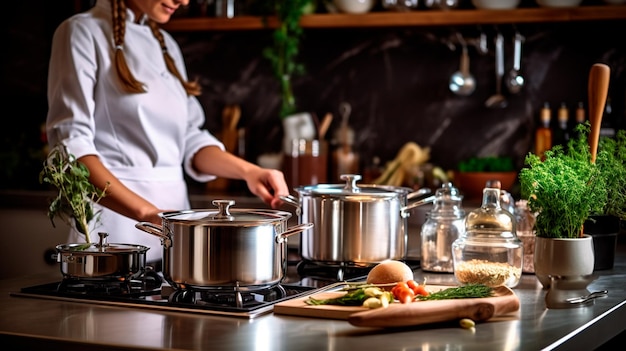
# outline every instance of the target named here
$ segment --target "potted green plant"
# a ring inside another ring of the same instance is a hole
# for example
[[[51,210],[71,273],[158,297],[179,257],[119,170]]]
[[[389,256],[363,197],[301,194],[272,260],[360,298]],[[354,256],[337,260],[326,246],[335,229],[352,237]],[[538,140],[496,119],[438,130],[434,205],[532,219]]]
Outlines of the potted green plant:
[[[626,130],[619,130],[614,137],[601,137],[598,149],[602,151],[596,162],[606,181],[607,197],[605,205],[600,212],[593,212],[584,223],[584,232],[593,236],[595,254],[595,263],[594,270],[601,270],[613,268],[617,240],[622,221],[626,220],[626,182],[623,181],[626,177]]]
[[[303,64],[297,60],[299,52],[301,39],[303,35],[303,30],[300,24],[300,20],[303,15],[312,11],[314,0],[271,0],[268,4],[272,9],[278,20],[278,24],[276,28],[273,32],[272,45],[265,48],[262,55],[271,62],[274,74],[280,83],[281,97],[281,107],[279,113],[281,120],[293,114],[297,111],[297,106],[295,97],[293,93],[292,78],[296,75],[305,73],[305,69]]]
[[[91,241],[89,222],[99,220],[99,212],[94,211],[93,204],[98,202],[106,195],[106,189],[102,190],[95,187],[89,180],[89,170],[72,155],[67,150],[63,144],[57,144],[49,152],[39,176],[40,183],[50,184],[57,189],[58,193],[50,202],[48,210],[48,215],[54,227],[54,219],[59,218],[69,225],[74,227],[81,233],[85,235],[85,240],[88,245]]]
[[[535,274],[545,288],[551,285],[551,276],[566,276],[587,277],[592,274],[594,267],[594,259],[593,244],[591,236],[583,233],[583,223],[592,214],[603,210],[607,201],[607,174],[601,171],[600,162],[596,163],[591,162],[591,154],[588,142],[590,128],[588,123],[577,126],[577,137],[569,141],[566,147],[556,146],[546,152],[543,160],[535,154],[528,154],[525,160],[526,167],[522,168],[519,174],[522,198],[527,200],[530,210],[536,213],[535,230],[536,237],[534,258]],[[598,149],[597,160],[606,159],[606,150]]]
[[[454,175],[455,184],[461,191],[466,199],[473,199],[482,198],[482,193],[487,181],[494,180],[500,181],[502,190],[510,191],[517,178],[517,172],[516,172],[511,158],[503,156],[488,156],[486,157],[473,157],[459,162],[457,169]]]

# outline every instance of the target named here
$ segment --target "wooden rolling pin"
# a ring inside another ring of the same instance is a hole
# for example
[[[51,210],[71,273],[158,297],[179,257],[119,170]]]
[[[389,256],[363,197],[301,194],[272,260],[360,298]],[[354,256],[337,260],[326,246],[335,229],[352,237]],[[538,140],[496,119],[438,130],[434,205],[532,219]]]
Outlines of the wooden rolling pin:
[[[415,326],[426,324],[453,321],[465,318],[469,318],[476,322],[480,322],[519,310],[520,304],[518,297],[512,293],[508,295],[497,297],[429,301],[424,303],[416,302],[405,304],[396,304],[389,307],[354,313],[348,317],[349,323],[356,326],[382,328]]]
[[[604,64],[597,63],[591,66],[588,82],[588,107],[589,119],[591,128],[588,140],[590,148],[591,158],[591,162],[595,163],[603,114],[607,98],[610,78],[610,68]]]

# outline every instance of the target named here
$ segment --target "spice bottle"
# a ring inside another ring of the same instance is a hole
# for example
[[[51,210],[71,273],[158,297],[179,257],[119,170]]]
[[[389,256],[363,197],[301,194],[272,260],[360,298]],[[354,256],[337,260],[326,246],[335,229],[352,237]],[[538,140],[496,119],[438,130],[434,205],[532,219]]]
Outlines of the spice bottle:
[[[557,114],[558,128],[556,132],[554,143],[561,145],[566,146],[570,138],[568,126],[569,122],[569,112],[565,103],[562,103],[559,109]]]
[[[541,126],[536,130],[535,137],[535,154],[544,159],[544,152],[552,148],[552,130],[550,129],[551,115],[551,111],[548,103],[546,102],[541,110],[540,115]]]
[[[523,244],[516,234],[516,221],[514,215],[500,207],[500,189],[499,182],[491,182],[489,186],[483,189],[483,197],[481,207],[468,213],[465,219],[465,231],[452,245],[455,277],[460,284],[482,284],[493,287],[502,286],[514,287],[518,284],[521,277],[522,270]]]
[[[422,270],[431,272],[450,273],[454,273],[454,268],[452,254],[452,243],[459,238],[465,229],[464,222],[464,217],[465,213],[461,206],[462,198],[457,188],[453,187],[451,183],[445,183],[435,192],[435,199],[433,208],[427,215],[427,219],[421,229],[421,258],[420,262]]]

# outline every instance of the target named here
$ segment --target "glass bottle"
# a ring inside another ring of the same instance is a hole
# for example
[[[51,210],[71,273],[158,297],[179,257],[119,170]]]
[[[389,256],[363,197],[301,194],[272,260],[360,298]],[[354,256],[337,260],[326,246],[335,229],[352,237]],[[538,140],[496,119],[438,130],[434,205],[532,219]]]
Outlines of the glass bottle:
[[[535,135],[535,154],[543,159],[545,151],[551,149],[552,145],[552,132],[550,127],[551,117],[551,111],[548,103],[546,102],[541,110],[540,115],[541,126],[537,128]]]
[[[559,109],[557,114],[558,128],[556,132],[554,143],[561,145],[566,146],[570,138],[568,126],[569,124],[569,112],[565,103],[562,103]]]
[[[435,192],[435,199],[433,209],[427,215],[427,219],[421,229],[421,258],[420,263],[422,270],[426,271],[444,273],[454,273],[454,268],[452,253],[452,243],[459,238],[465,229],[464,220],[465,213],[461,206],[462,198],[457,188],[453,187],[451,183],[445,183]]]
[[[483,198],[481,207],[470,212],[465,219],[465,232],[452,245],[455,277],[460,284],[482,284],[493,287],[504,285],[510,287],[516,286],[519,282],[522,272],[523,244],[516,234],[516,221],[514,215],[500,207],[500,186],[491,185],[483,189]]]

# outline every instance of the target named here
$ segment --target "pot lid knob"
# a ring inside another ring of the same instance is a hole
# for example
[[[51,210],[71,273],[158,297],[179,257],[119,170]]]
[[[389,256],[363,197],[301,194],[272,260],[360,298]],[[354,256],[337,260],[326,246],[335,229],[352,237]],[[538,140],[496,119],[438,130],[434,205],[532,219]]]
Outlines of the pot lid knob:
[[[358,192],[361,190],[360,189],[356,184],[357,181],[361,180],[361,175],[351,174],[344,174],[340,176],[340,180],[341,179],[346,181],[346,186],[345,184],[344,190],[354,192]]]
[[[99,240],[98,247],[101,249],[99,250],[103,250],[106,245],[106,238],[107,238],[109,234],[105,232],[100,232],[98,233],[99,237]]]
[[[231,214],[229,210],[230,207],[235,204],[235,200],[214,200],[213,199],[212,204],[217,206],[219,212],[212,218],[217,219],[223,219],[232,220],[235,218]]]

